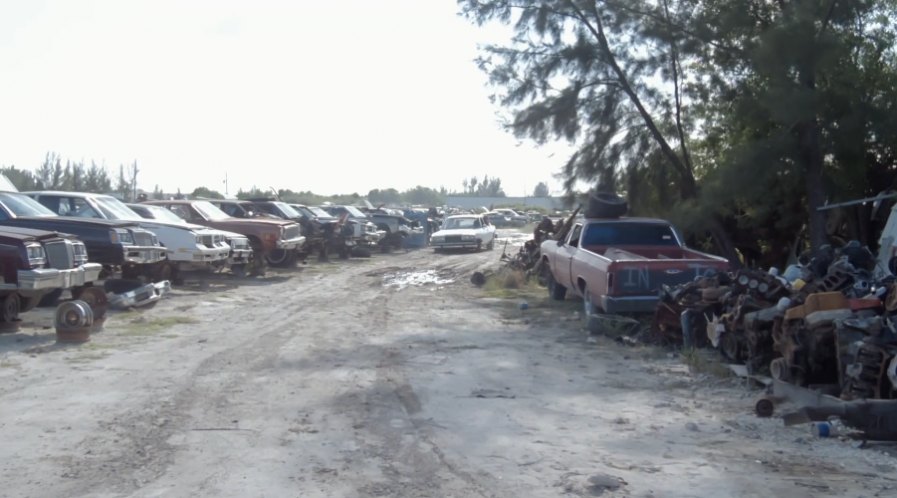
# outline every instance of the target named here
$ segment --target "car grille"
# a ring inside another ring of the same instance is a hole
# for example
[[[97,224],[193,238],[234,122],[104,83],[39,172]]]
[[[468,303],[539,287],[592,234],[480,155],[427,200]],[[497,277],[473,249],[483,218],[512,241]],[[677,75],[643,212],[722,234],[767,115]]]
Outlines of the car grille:
[[[459,235],[450,235],[445,237],[445,242],[452,243],[457,243],[462,242],[462,237]]]
[[[48,261],[50,267],[57,269],[69,269],[74,267],[74,248],[72,242],[65,240],[62,240],[45,243],[44,248]]]
[[[284,233],[284,239],[288,240],[296,238],[301,235],[300,230],[300,225],[292,225],[286,227]]]
[[[157,245],[155,236],[151,232],[143,231],[133,231],[133,235],[136,246],[152,246]]]

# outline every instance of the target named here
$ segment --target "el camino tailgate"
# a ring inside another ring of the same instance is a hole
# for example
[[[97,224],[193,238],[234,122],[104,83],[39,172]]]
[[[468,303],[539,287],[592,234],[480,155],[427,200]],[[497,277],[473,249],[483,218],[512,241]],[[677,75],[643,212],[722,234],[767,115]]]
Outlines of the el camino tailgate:
[[[698,259],[692,260],[675,260],[671,259],[659,260],[642,259],[638,260],[616,261],[611,263],[608,269],[611,280],[607,295],[617,296],[656,295],[663,285],[674,286],[692,281],[696,278],[728,269],[728,263],[724,261]]]

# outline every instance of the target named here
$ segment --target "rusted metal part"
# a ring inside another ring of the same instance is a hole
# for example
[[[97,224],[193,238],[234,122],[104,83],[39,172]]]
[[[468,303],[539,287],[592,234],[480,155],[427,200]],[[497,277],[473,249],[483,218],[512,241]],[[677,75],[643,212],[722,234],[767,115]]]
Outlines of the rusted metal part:
[[[779,277],[777,271],[740,270],[734,274],[696,280],[673,289],[664,289],[654,315],[651,335],[656,342],[693,347],[694,330],[706,330],[707,340],[731,361],[744,364],[747,371],[753,374],[768,371],[777,381],[791,383],[797,386],[830,385],[834,394],[844,399],[897,399],[897,317],[897,284],[893,275],[876,282],[870,275],[868,251],[854,244],[841,250],[825,249],[802,267],[789,268],[786,274],[789,278]]]

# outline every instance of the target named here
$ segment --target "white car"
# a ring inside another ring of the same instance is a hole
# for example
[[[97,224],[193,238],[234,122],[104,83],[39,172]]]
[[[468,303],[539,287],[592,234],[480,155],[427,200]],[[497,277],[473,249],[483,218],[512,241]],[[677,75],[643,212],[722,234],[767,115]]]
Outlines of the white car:
[[[430,239],[430,244],[437,252],[447,249],[473,249],[480,250],[485,248],[490,250],[494,248],[496,236],[495,226],[491,224],[481,215],[456,215],[445,218],[441,229],[433,234]]]

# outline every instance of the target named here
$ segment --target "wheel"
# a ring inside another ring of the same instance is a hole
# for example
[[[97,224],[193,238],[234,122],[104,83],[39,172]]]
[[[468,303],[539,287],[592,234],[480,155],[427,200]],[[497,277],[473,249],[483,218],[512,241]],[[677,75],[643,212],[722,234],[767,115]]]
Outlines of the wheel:
[[[495,246],[495,238],[494,235],[488,244],[487,243],[486,249],[492,251],[490,250],[494,250]]]
[[[724,332],[720,339],[719,349],[725,359],[732,362],[739,362],[740,356],[740,347],[738,339],[735,335],[729,332]]]
[[[232,265],[231,270],[232,274],[239,278],[244,278],[247,274],[246,265],[241,264],[239,265]]]
[[[618,218],[626,214],[628,210],[628,204],[626,200],[614,193],[608,192],[594,192],[589,196],[588,205],[586,213],[587,217],[604,218]]]
[[[297,254],[295,250],[276,249],[265,256],[267,263],[274,267],[284,268],[293,266],[297,261]]]
[[[557,283],[550,270],[548,270],[547,279],[547,286],[549,295],[551,299],[560,301],[565,299],[567,289],[562,284]]]
[[[55,306],[63,291],[62,289],[55,289],[41,297],[38,303],[38,307],[51,307]]]
[[[142,269],[136,265],[129,265],[121,269],[121,278],[128,280],[135,280],[139,278],[142,274]]]
[[[341,245],[338,251],[338,255],[339,259],[343,259],[344,260],[349,258],[350,254],[350,250],[349,246],[343,245]]]
[[[355,257],[366,258],[370,258],[372,255],[370,248],[355,246],[351,251],[351,255]]]
[[[21,309],[21,304],[19,296],[17,293],[13,292],[3,298],[2,307],[0,310],[0,322],[10,323],[17,320]]]
[[[152,282],[159,282],[167,280],[172,281],[176,278],[177,270],[174,264],[169,261],[163,261],[156,264],[152,274]]]
[[[83,287],[73,290],[73,297],[74,299],[83,301],[89,305],[93,312],[94,318],[95,321],[104,318],[108,307],[108,300],[105,292],[99,288],[90,286],[92,287]]]
[[[584,317],[587,329],[590,334],[597,334],[601,332],[600,320],[598,317],[599,310],[594,305],[591,292],[586,288],[583,294],[583,307]]]

